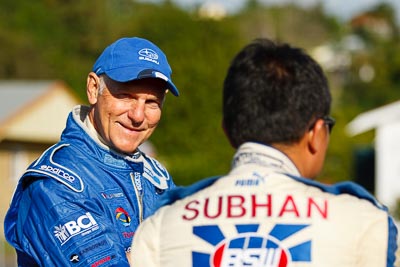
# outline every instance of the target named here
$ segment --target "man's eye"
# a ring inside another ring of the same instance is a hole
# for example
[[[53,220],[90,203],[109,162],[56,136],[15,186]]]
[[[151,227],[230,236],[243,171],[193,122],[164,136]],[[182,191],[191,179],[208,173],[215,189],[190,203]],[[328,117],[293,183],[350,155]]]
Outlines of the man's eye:
[[[147,100],[146,103],[148,105],[154,107],[152,106],[158,107],[160,106],[160,102],[155,100]]]
[[[115,96],[120,99],[128,99],[132,98],[130,94],[122,93],[118,94]]]

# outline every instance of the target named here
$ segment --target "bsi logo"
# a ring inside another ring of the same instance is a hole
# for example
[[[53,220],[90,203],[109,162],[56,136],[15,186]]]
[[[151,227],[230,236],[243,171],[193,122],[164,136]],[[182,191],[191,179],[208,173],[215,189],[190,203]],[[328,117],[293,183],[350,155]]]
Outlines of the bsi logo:
[[[54,227],[54,234],[56,238],[57,238],[61,245],[63,245],[69,241],[73,237],[79,235],[84,236],[90,233],[99,229],[99,227],[97,223],[91,214],[88,212],[80,216],[76,219],[72,220],[68,222],[63,225],[59,225]]]
[[[193,227],[193,234],[211,245],[209,251],[192,251],[192,267],[245,267],[289,267],[294,265],[311,263],[312,259],[311,254],[312,248],[311,235],[303,231],[311,226],[306,224],[277,224],[267,232],[257,224],[236,224],[237,234],[233,233],[226,237],[219,225],[205,225]],[[294,236],[301,231],[300,238],[290,239]]]
[[[212,257],[213,266],[217,267],[240,266],[274,267],[286,267],[288,263],[289,254],[286,249],[282,248],[278,240],[275,240],[271,237],[265,237],[252,234],[245,234],[241,236],[240,235],[230,240],[224,240],[216,249]]]

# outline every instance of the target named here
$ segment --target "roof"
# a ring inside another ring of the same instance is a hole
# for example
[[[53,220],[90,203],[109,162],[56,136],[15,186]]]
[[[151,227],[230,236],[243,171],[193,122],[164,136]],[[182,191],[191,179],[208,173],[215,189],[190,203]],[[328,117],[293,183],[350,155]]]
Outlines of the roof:
[[[390,104],[362,113],[357,116],[346,126],[346,130],[350,135],[354,136],[390,123],[400,122],[400,101],[397,101]]]
[[[38,142],[53,142],[58,140],[62,130],[65,125],[65,120],[67,115],[74,105],[79,104],[79,99],[73,94],[71,89],[64,83],[60,81],[50,80],[35,81],[29,80],[11,80],[7,81],[0,81],[0,140],[7,139],[19,141]]]

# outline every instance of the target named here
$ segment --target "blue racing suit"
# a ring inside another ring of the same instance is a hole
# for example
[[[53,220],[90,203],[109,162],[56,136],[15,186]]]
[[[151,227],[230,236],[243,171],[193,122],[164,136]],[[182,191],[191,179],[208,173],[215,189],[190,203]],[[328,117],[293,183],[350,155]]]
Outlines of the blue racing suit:
[[[140,222],[154,212],[156,203],[165,190],[175,187],[167,171],[155,160],[149,157],[139,150],[132,155],[122,155],[111,151],[95,137],[81,119],[88,111],[87,107],[76,106],[69,116],[66,127],[59,142],[48,149],[34,162],[30,165],[19,181],[5,220],[5,235],[8,242],[17,249],[18,266],[129,266],[126,255],[130,250],[133,236]]]

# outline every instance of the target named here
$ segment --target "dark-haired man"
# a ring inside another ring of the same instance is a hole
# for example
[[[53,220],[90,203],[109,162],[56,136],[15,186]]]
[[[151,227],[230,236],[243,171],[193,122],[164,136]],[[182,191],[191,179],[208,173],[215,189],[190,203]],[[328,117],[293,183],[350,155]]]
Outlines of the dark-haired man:
[[[235,57],[225,78],[223,96],[223,126],[230,143],[237,149],[230,172],[223,176],[204,180],[190,187],[171,191],[165,205],[140,226],[134,240],[132,258],[133,266],[194,267],[260,266],[333,267],[374,267],[393,266],[395,259],[397,229],[384,207],[362,188],[352,183],[342,183],[328,187],[313,180],[322,169],[334,121],[330,116],[331,97],[325,75],[319,65],[302,50],[285,44],[278,44],[266,39],[259,39],[248,45]]]

